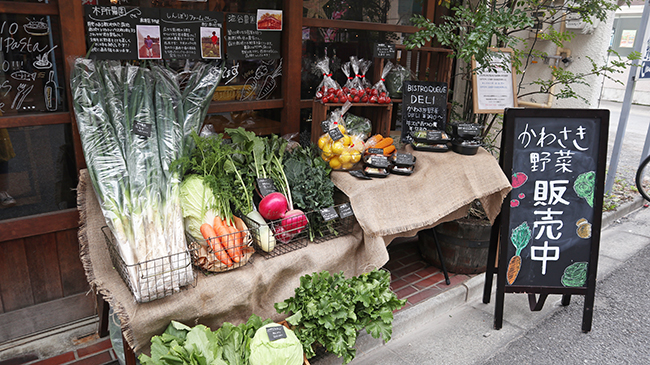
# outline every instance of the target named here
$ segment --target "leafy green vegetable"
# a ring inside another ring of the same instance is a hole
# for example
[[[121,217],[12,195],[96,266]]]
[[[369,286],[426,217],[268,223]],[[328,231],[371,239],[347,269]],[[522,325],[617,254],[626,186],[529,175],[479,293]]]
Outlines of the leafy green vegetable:
[[[220,214],[215,209],[217,205],[213,191],[205,182],[204,177],[193,174],[185,177],[181,185],[181,202],[185,227],[186,231],[193,237],[198,240],[204,239],[199,229],[203,223],[213,223],[215,215]]]
[[[296,336],[294,332],[276,323],[270,323],[258,329],[253,338],[250,344],[250,365],[299,365],[303,364],[303,349],[299,339]],[[282,327],[287,337],[271,341],[267,332],[268,327]]]
[[[203,325],[198,325],[190,327],[173,320],[162,335],[151,337],[151,356],[142,353],[138,358],[143,365],[248,365],[250,356],[250,343],[257,330],[263,326],[273,322],[269,319],[263,320],[253,313],[247,322],[236,326],[228,322],[224,323],[221,328],[214,331]]]
[[[344,117],[346,130],[349,135],[354,135],[361,136],[364,140],[371,136],[372,128],[372,123],[369,119],[357,116],[350,113],[346,113]]]
[[[343,358],[343,363],[347,365],[355,356],[355,345],[358,331],[364,329],[375,338],[383,338],[385,342],[390,340],[392,332],[393,311],[403,307],[407,300],[399,300],[390,289],[390,274],[383,270],[375,270],[346,280],[342,273],[331,275],[326,271],[300,277],[300,286],[296,288],[294,296],[280,303],[275,303],[276,310],[280,313],[293,313],[286,321],[295,326],[294,331],[301,342],[308,359],[316,355],[312,346],[317,343],[325,347],[327,351]]]
[[[334,185],[330,178],[331,169],[328,163],[321,158],[317,147],[312,145],[309,147],[296,147],[292,151],[285,154],[284,169],[291,191],[292,199],[294,206],[304,211],[317,211],[323,208],[334,206]],[[323,236],[327,231],[332,230],[332,223],[326,223],[318,213],[310,217],[310,223],[309,227],[311,241],[317,235]]]

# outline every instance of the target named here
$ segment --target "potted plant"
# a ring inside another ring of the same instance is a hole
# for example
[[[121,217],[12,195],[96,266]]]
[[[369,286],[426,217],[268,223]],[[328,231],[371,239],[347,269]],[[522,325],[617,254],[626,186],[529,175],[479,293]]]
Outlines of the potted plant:
[[[554,99],[576,99],[588,104],[589,100],[577,90],[576,85],[588,86],[603,77],[615,80],[609,75],[622,72],[629,65],[628,61],[640,57],[639,53],[632,53],[626,62],[614,53],[614,61],[596,60],[586,55],[579,62],[589,62],[580,69],[570,67],[574,60],[567,45],[576,37],[576,33],[566,27],[567,18],[583,22],[583,33],[593,31],[597,22],[606,21],[609,14],[620,7],[616,4],[605,0],[555,2],[546,0],[501,1],[495,0],[443,0],[445,6],[451,10],[451,14],[442,16],[436,23],[420,15],[415,15],[411,22],[421,29],[407,38],[405,43],[409,49],[425,46],[429,42],[452,49],[456,64],[451,95],[450,125],[458,123],[478,123],[482,128],[481,145],[497,157],[500,141],[502,113],[475,113],[472,86],[472,74],[495,70],[494,62],[490,62],[494,48],[512,50],[509,60],[516,77],[516,86],[513,91],[521,107],[551,107]],[[474,201],[471,206],[468,215],[460,220],[442,224],[435,228],[447,267],[451,272],[474,273],[485,270],[490,231],[490,224],[482,211],[479,201]],[[440,264],[433,242],[434,231],[426,230],[420,233],[420,246],[424,257],[434,264]],[[549,100],[545,103],[534,102],[529,98],[539,94],[545,95]],[[544,73],[531,71],[531,66],[542,61]],[[452,236],[456,236],[457,243],[448,245]]]

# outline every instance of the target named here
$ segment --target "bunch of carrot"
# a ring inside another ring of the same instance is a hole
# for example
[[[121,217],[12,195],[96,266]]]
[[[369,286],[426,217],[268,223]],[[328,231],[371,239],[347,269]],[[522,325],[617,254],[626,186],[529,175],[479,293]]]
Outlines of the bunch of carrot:
[[[393,144],[394,140],[390,137],[384,137],[380,134],[376,134],[368,139],[366,142],[366,149],[373,148],[383,149],[383,156],[390,156],[396,149],[395,145]]]
[[[239,263],[243,257],[244,238],[246,237],[247,228],[245,224],[240,218],[233,216],[232,221],[228,222],[224,220],[220,217],[216,216],[212,225],[205,223],[201,225],[200,229],[203,236],[209,244],[217,259],[229,268],[235,263]]]

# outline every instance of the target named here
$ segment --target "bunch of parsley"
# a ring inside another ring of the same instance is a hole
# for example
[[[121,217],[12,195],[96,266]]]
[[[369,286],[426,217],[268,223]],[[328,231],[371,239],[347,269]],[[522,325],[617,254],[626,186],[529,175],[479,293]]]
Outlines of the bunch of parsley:
[[[385,342],[389,341],[392,335],[393,311],[402,308],[407,300],[400,300],[390,289],[390,275],[386,270],[375,270],[347,280],[342,273],[331,275],[326,271],[300,277],[300,287],[295,289],[295,296],[274,305],[278,313],[293,313],[285,320],[295,327],[293,330],[301,342],[308,359],[316,355],[312,345],[320,344],[329,352],[343,358],[343,363],[346,364],[353,360],[356,354],[355,344],[359,330],[364,329],[375,338],[383,338]]]
[[[307,147],[300,146],[285,154],[283,163],[284,171],[290,187],[292,201],[295,208],[299,208],[305,212],[314,211],[333,206],[334,204],[334,185],[330,178],[331,169],[328,163],[321,158],[318,149],[312,145]],[[323,220],[320,214],[315,214],[310,217],[310,239],[313,240],[316,235],[323,236],[327,230],[333,229],[331,224],[326,224]]]

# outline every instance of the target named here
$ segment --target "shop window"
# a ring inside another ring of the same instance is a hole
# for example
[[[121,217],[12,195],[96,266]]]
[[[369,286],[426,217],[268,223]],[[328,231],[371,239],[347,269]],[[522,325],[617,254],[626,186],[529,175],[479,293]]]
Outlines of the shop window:
[[[280,122],[279,124],[281,109],[267,109],[263,110],[246,110],[208,114],[202,127],[202,134],[207,135],[211,133],[223,133],[226,128],[235,128],[242,127],[247,130],[253,130],[259,135],[280,134]]]
[[[209,11],[238,12],[255,12],[259,9],[282,9],[282,0],[228,0],[215,2],[214,7],[210,8],[210,2],[206,1],[161,0],[82,0],[83,4],[108,6],[111,5],[129,6],[146,7],[159,7],[181,9]]]
[[[22,114],[47,113],[67,111],[66,94],[66,84],[64,74],[64,68],[65,64],[63,59],[60,39],[59,18],[54,16],[27,15],[17,14],[0,14],[0,115],[7,116]]]
[[[415,0],[303,0],[303,16],[310,18],[317,18],[337,20],[344,20],[401,25],[411,25],[410,19],[413,13],[421,13],[421,5],[419,1]]]
[[[12,128],[0,128],[0,220],[15,218],[67,209],[76,207],[76,196],[75,189],[77,185],[73,146],[71,139],[71,124],[66,124],[36,126]]]
[[[330,60],[330,70],[333,79],[343,86],[347,79],[340,66],[350,60],[350,56],[354,56],[360,59],[373,60],[373,44],[378,43],[401,43],[401,33],[368,31],[364,30],[352,30],[336,28],[303,28],[302,67],[301,99],[310,99],[314,97],[317,88],[323,77],[322,73],[314,65],[326,55]],[[372,78],[375,66],[373,62],[365,74],[370,82],[376,82]]]

